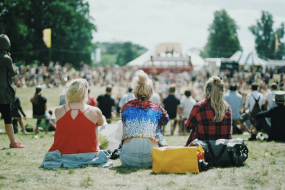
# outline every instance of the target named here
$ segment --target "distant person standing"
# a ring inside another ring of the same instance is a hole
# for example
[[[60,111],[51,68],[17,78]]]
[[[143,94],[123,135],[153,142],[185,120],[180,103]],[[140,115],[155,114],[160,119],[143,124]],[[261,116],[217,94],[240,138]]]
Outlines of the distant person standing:
[[[169,93],[166,98],[163,99],[163,102],[164,108],[167,112],[169,116],[170,119],[179,119],[179,111],[180,100],[174,95],[175,93],[176,88],[174,84],[172,85],[171,85],[169,89]],[[176,127],[177,123],[179,124],[179,132],[180,136],[182,134],[182,130],[181,126],[178,121],[179,120],[175,120],[173,124],[173,128],[171,132],[171,135],[173,135]],[[163,128],[163,135],[165,131],[165,125]]]
[[[112,117],[112,111],[115,105],[115,100],[111,97],[112,89],[112,85],[107,85],[106,90],[106,94],[98,96],[97,100],[97,104],[98,108],[102,111],[102,113],[106,118],[107,119],[111,119]],[[106,121],[109,123],[111,123],[111,121]]]
[[[275,98],[275,93],[278,87],[276,83],[272,83],[270,89],[272,90],[266,94],[265,99],[265,108],[267,111],[274,107],[276,107],[276,104],[274,100],[273,102],[274,96]]]
[[[134,90],[130,87],[129,89],[128,87],[128,93],[123,95],[120,100],[119,103],[119,108],[121,109],[125,103],[131,100],[134,100],[135,98],[133,91]]]
[[[10,41],[7,35],[3,34],[0,34],[0,88],[0,111],[4,120],[6,133],[10,141],[10,148],[24,148],[25,146],[15,140],[13,127],[12,124],[12,119],[10,107],[10,104],[14,102],[15,98],[15,88],[11,77],[13,77],[16,75],[16,71],[14,69],[13,63],[11,58],[11,54],[9,53],[10,47],[11,46]]]
[[[232,124],[233,128],[232,133],[235,134],[242,134],[243,132],[239,129],[237,125],[239,124],[239,120],[241,116],[240,113],[240,111],[243,105],[243,102],[242,95],[236,92],[237,88],[237,85],[235,84],[231,84],[229,90],[230,88],[230,92],[225,94],[224,97],[225,101],[231,106],[232,110]]]
[[[161,100],[160,102],[160,95],[158,93],[154,92],[153,92],[152,96],[151,96],[149,101],[154,102],[152,103],[160,104]]]
[[[18,131],[18,127],[17,123],[18,121],[20,125],[22,130],[21,132],[24,134],[27,134],[27,131],[25,129],[21,116],[19,112],[20,111],[22,115],[23,115],[25,119],[26,117],[26,115],[23,110],[21,105],[20,98],[16,95],[15,96],[15,101],[11,104],[10,105],[11,109],[11,113],[12,117],[17,117],[17,119],[13,119],[13,123],[14,133],[17,133]],[[16,89],[15,88],[15,93],[16,93]]]
[[[192,98],[191,93],[191,91],[190,90],[186,90],[184,93],[185,97],[182,99],[181,97],[180,110],[181,116],[188,117],[190,114],[194,105],[196,104],[196,101]],[[185,133],[185,126],[184,121],[181,121],[181,126],[183,134]],[[189,131],[190,133],[190,130]]]
[[[95,99],[90,93],[90,89],[88,89],[88,96],[87,105],[93,106],[96,107],[96,103]]]

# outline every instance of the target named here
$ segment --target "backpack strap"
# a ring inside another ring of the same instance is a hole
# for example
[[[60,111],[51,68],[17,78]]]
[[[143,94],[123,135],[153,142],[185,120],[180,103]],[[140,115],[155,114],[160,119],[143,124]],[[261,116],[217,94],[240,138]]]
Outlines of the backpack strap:
[[[251,94],[253,98],[255,101],[256,102],[258,103],[260,98],[260,97],[259,95],[258,99],[255,99],[253,95],[254,94]]]

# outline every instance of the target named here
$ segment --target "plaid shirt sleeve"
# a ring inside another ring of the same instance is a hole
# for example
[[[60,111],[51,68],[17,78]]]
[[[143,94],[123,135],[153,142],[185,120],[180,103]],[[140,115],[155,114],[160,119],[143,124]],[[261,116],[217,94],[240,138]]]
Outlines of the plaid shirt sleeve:
[[[197,122],[196,115],[199,110],[200,109],[196,106],[195,105],[192,109],[192,110],[189,116],[185,122],[185,128],[189,128],[188,127],[193,130],[191,131],[187,141],[186,144],[187,147],[191,142],[191,136],[192,136],[194,135],[192,134],[196,132],[192,129],[196,126],[197,126]]]
[[[191,129],[195,126],[197,122],[196,115],[199,109],[197,106],[194,106],[192,109],[192,110],[189,116],[185,122],[184,120],[185,126],[185,128],[189,128],[188,127]]]

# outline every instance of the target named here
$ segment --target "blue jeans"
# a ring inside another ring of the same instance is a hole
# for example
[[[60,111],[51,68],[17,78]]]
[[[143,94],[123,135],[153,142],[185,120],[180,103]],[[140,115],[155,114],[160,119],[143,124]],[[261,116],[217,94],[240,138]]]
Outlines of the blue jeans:
[[[48,112],[44,113],[46,114],[40,115],[34,115],[33,113],[33,118],[50,118],[50,116]],[[47,119],[45,121],[46,126],[49,126],[50,125],[50,121],[51,120]],[[41,119],[38,119],[36,125],[39,126],[41,122]]]
[[[154,144],[147,138],[132,138],[130,141],[125,143],[120,150],[120,160],[123,166],[128,167],[151,167],[153,162],[152,155],[152,148],[156,147],[160,147],[158,145]]]

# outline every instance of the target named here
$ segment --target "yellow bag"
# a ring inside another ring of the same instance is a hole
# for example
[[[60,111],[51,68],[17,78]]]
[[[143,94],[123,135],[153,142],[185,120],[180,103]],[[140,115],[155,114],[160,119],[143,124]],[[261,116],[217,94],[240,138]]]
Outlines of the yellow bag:
[[[152,163],[152,172],[157,173],[185,173],[189,172],[194,173],[199,173],[198,160],[198,154],[204,153],[204,150],[199,146],[188,147],[178,146],[170,146],[166,147],[154,148],[152,150],[153,165]]]

